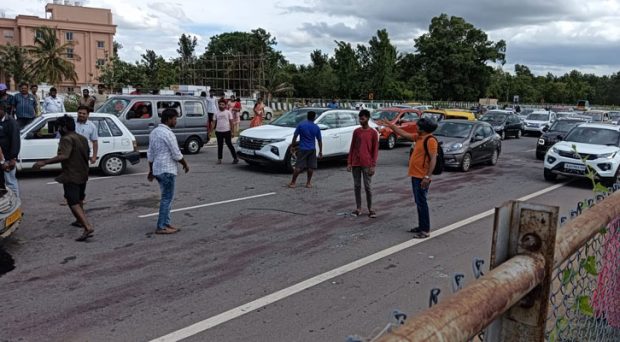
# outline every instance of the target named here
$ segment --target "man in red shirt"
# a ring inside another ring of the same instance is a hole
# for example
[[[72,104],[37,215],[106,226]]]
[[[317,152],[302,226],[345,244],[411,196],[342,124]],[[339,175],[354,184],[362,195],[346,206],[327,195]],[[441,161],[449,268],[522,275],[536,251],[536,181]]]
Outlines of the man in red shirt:
[[[370,218],[376,218],[376,213],[372,208],[372,197],[371,178],[375,173],[375,169],[378,156],[379,136],[377,131],[369,127],[370,112],[367,110],[361,110],[359,114],[359,119],[361,127],[356,129],[353,134],[349,152],[347,170],[353,174],[356,205],[356,209],[351,215],[358,216],[362,213],[361,202],[361,180],[363,178],[368,210]]]

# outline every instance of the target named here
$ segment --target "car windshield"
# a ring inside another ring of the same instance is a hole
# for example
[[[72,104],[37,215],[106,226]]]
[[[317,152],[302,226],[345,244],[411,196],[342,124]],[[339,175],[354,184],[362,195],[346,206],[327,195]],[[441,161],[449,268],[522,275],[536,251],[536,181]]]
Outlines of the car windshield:
[[[593,127],[576,127],[566,136],[565,141],[572,142],[590,144],[598,145],[619,146],[620,142],[620,134],[617,130],[603,128]]]
[[[590,119],[593,121],[602,121],[602,113],[599,113],[587,112],[583,114],[592,118]]]
[[[574,127],[585,122],[581,121],[573,121],[563,120],[559,120],[552,124],[549,130],[551,131],[558,132],[567,132]]]
[[[505,121],[507,116],[504,114],[487,114],[480,118],[481,121],[492,122],[501,122]]]
[[[609,115],[611,119],[616,119],[620,118],[620,112],[610,112]]]
[[[269,124],[282,127],[290,127],[295,128],[298,124],[307,119],[307,113],[310,111],[314,111],[318,117],[325,110],[312,109],[308,109],[304,110],[294,110],[286,113],[277,118]]]
[[[442,119],[442,115],[437,113],[428,112],[424,112],[422,115],[423,118],[428,118],[433,120],[437,122],[441,120]]]
[[[125,98],[119,98],[115,97],[109,99],[100,106],[95,112],[102,113],[115,114],[113,115],[119,116],[127,106],[130,102],[130,100]]]
[[[535,113],[531,113],[533,114],[528,115],[526,119],[526,120],[541,121],[548,121],[549,119],[549,114]]]
[[[381,111],[379,112],[374,112],[371,116],[373,120],[385,120],[392,121],[397,116],[398,112],[388,111]]]
[[[456,138],[467,138],[470,134],[473,125],[465,123],[447,122],[439,122],[437,130],[432,135],[438,136],[442,136]]]

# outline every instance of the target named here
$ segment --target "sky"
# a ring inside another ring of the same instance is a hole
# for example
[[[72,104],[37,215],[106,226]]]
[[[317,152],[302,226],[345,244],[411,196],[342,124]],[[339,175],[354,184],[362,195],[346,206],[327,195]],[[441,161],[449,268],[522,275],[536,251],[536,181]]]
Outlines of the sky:
[[[202,53],[211,36],[226,32],[250,30],[261,27],[277,38],[278,48],[291,63],[308,64],[310,52],[318,48],[332,56],[337,41],[343,40],[354,44],[366,44],[378,29],[386,28],[392,41],[402,53],[415,51],[414,39],[427,31],[432,18],[443,13],[453,16],[459,16],[486,32],[492,41],[505,40],[507,44],[507,60],[503,70],[512,71],[514,64],[526,64],[535,74],[544,75],[550,72],[557,75],[576,69],[582,72],[601,75],[620,72],[620,0],[521,0],[517,1],[495,0],[286,0],[237,0],[233,2],[208,0],[163,1],[157,0],[88,0],[83,2],[85,6],[111,8],[117,28],[115,39],[123,45],[120,55],[123,60],[136,61],[148,48],[167,58],[175,57],[178,39],[182,33],[195,35],[199,42],[197,53]],[[45,17],[44,8],[48,1],[34,0],[0,2],[0,12],[10,19],[20,13]]]

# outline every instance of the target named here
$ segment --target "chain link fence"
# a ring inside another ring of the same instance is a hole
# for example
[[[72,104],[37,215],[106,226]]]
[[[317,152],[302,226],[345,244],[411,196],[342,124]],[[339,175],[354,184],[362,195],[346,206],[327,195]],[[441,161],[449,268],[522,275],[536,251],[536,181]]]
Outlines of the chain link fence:
[[[549,312],[546,335],[549,342],[588,341],[615,342],[620,341],[620,217],[616,217],[606,227],[602,227],[600,233],[590,240],[559,267],[554,270],[552,286],[549,304]]]

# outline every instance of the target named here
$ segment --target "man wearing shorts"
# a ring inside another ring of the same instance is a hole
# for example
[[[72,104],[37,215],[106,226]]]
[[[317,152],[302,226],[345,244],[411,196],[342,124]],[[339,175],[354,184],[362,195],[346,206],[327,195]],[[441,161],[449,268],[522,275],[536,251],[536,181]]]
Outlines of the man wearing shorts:
[[[315,169],[317,168],[317,162],[316,145],[315,140],[318,141],[319,150],[318,159],[322,158],[322,149],[321,130],[314,122],[317,114],[313,111],[309,111],[307,114],[307,119],[299,124],[295,130],[292,142],[292,146],[294,147],[298,146],[296,154],[297,158],[292,179],[288,186],[291,188],[295,188],[297,178],[304,169],[307,169],[307,180],[306,187],[311,189],[312,185],[311,180]],[[298,145],[297,141],[298,136],[300,140]]]
[[[56,120],[61,136],[59,143],[58,152],[56,157],[50,159],[39,161],[35,164],[34,168],[39,169],[48,164],[61,163],[62,168],[62,172],[55,180],[63,185],[64,191],[64,196],[71,211],[80,227],[84,229],[83,234],[75,241],[85,241],[93,235],[94,231],[86,216],[83,206],[85,195],[86,184],[88,180],[89,164],[89,147],[88,142],[85,137],[75,132],[76,127],[75,120],[66,114]]]

